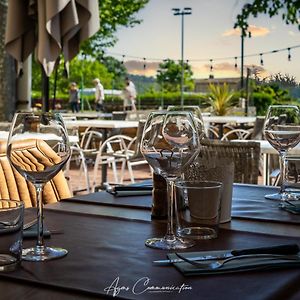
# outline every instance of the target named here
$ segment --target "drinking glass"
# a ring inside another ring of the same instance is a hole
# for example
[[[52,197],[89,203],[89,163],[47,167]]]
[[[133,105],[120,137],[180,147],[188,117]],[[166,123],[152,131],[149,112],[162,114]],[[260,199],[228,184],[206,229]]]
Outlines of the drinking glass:
[[[275,149],[279,152],[280,160],[280,171],[281,185],[279,193],[265,195],[265,198],[273,200],[278,200],[282,201],[287,200],[287,194],[285,191],[285,187],[287,179],[287,175],[286,156],[288,151],[293,148],[299,143],[300,139],[300,112],[298,106],[288,105],[274,105],[269,107],[264,125],[264,133],[265,137],[269,142],[272,146]]]
[[[161,249],[182,249],[195,245],[192,241],[185,240],[176,236],[175,237],[173,220],[174,212],[174,181],[181,176],[184,169],[198,154],[200,146],[199,137],[193,117],[191,112],[165,111],[153,112],[149,115],[144,128],[141,144],[141,152],[150,165],[154,170],[154,172],[162,176],[167,180],[168,186],[168,215],[167,232],[165,236],[161,238],[150,238],[144,243],[149,247]]]
[[[182,111],[191,112],[193,116],[197,131],[198,131],[199,139],[201,140],[205,135],[205,129],[204,122],[202,117],[201,108],[200,110],[199,106],[191,105],[175,105],[173,106],[169,106],[167,107],[167,111]]]
[[[37,239],[36,246],[31,248],[23,249],[22,256],[23,260],[36,261],[42,261],[61,257],[67,255],[67,250],[55,247],[46,247],[44,243],[43,234],[43,211],[42,194],[44,185],[54,177],[64,166],[70,156],[70,148],[67,131],[60,113],[36,113],[30,112],[28,113],[17,113],[14,117],[9,135],[7,146],[7,157],[12,165],[25,179],[33,184],[36,190],[37,212]]]

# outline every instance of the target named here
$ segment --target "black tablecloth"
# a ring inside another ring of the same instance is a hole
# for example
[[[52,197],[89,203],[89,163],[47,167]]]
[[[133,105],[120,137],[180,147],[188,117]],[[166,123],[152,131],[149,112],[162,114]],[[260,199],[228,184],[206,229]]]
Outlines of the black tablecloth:
[[[258,220],[262,221],[281,222],[295,224],[300,224],[300,215],[295,215],[288,212],[284,211],[278,207],[278,201],[265,199],[264,195],[278,191],[278,188],[254,185],[234,184],[233,190],[232,213],[232,218],[249,219]],[[106,192],[100,192],[91,194],[79,196],[77,196],[71,199],[67,199],[64,201],[72,201],[85,203],[102,204],[112,206],[144,209],[151,210],[152,199],[151,196],[140,196],[120,197],[116,197]]]
[[[299,284],[300,276],[300,269],[285,269],[269,271],[240,273],[215,276],[209,276],[188,278],[183,276],[173,267],[160,267],[152,265],[152,261],[166,257],[166,251],[150,249],[144,246],[145,239],[155,236],[162,236],[166,229],[165,223],[136,221],[97,216],[91,216],[66,212],[45,211],[45,217],[46,223],[49,229],[64,229],[64,234],[54,235],[46,242],[50,245],[64,247],[70,251],[66,258],[40,263],[23,262],[21,269],[11,273],[0,273],[0,278],[8,278],[12,281],[26,282],[35,287],[42,285],[56,289],[60,288],[74,292],[103,296],[109,295],[133,299],[229,299],[257,300],[262,299],[287,299],[292,295],[296,295],[300,290]],[[260,234],[222,230],[218,239],[200,242],[196,247],[191,248],[192,251],[258,247],[295,242],[300,244],[300,238],[298,239]],[[170,292],[165,291],[166,287],[174,290]],[[25,247],[33,243],[25,241]]]

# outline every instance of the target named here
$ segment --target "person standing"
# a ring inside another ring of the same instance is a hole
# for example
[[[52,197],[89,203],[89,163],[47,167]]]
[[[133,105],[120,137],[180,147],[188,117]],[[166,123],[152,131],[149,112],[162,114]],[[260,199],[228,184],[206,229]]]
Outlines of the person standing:
[[[79,106],[80,102],[79,91],[76,83],[74,82],[73,81],[70,85],[69,94],[69,102],[71,109],[73,113],[78,113],[79,111]]]
[[[134,84],[127,76],[126,80],[126,84],[125,88],[123,92],[123,100],[124,98],[123,106],[124,110],[129,110],[136,111],[136,103],[135,105],[136,99],[136,89]]]
[[[93,81],[93,82],[95,86],[95,110],[98,111],[104,111],[104,90],[103,86],[98,78],[95,78]]]

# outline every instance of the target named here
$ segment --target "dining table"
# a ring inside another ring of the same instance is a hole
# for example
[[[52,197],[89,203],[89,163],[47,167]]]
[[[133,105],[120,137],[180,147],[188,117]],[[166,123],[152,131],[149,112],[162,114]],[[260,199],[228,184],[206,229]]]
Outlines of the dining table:
[[[226,124],[236,126],[240,125],[240,128],[244,128],[246,124],[247,125],[252,125],[256,122],[256,117],[254,116],[211,116],[213,115],[207,116],[203,115],[202,117],[206,128],[208,128],[214,124],[218,126],[218,131],[219,139],[223,138],[224,126]]]
[[[298,263],[283,267],[247,270],[188,276],[172,265],[168,266],[154,265],[153,260],[166,259],[170,251],[147,248],[144,244],[145,239],[155,236],[163,236],[166,231],[166,220],[151,219],[151,210],[152,198],[150,194],[119,197],[103,191],[84,195],[80,195],[54,203],[45,205],[45,225],[52,235],[46,239],[46,244],[63,247],[70,251],[65,258],[44,262],[30,262],[22,261],[21,267],[12,272],[0,272],[0,299],[126,299],[204,299],[208,300],[223,299],[295,299],[300,299],[300,268]],[[286,244],[300,244],[300,217],[279,208],[277,201],[264,199],[264,194],[277,190],[277,188],[265,186],[238,184],[233,185],[232,213],[231,221],[220,225],[219,237],[215,239],[197,241],[195,247],[177,252],[209,251],[263,247]],[[24,216],[31,217],[36,211],[30,207]],[[32,245],[35,241],[24,238],[24,246]]]

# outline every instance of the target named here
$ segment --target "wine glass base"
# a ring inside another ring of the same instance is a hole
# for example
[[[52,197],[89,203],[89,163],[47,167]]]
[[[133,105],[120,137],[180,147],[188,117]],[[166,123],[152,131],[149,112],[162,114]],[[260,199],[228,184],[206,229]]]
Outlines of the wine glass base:
[[[59,258],[63,257],[67,255],[68,251],[62,248],[52,247],[37,246],[35,247],[23,249],[22,254],[22,258],[23,260],[36,262],[50,260]]]
[[[171,240],[164,238],[154,238],[148,239],[145,241],[145,245],[151,248],[167,250],[180,249],[185,249],[191,247],[195,245],[195,243],[194,241],[176,237],[175,238]]]

